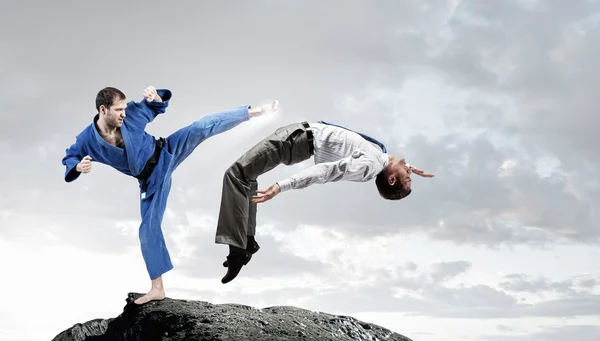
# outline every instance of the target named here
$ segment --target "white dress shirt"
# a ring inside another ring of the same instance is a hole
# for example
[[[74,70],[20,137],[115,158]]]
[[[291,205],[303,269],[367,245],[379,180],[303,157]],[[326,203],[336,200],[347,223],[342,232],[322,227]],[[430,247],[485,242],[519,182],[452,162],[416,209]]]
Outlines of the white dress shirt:
[[[283,180],[278,182],[281,192],[304,188],[314,184],[321,184],[329,182],[344,181],[364,182],[372,180],[389,164],[388,155],[382,152],[380,147],[366,140],[358,134],[343,128],[319,123],[310,123],[308,130],[313,131],[314,141],[314,159],[315,165],[299,172]]]

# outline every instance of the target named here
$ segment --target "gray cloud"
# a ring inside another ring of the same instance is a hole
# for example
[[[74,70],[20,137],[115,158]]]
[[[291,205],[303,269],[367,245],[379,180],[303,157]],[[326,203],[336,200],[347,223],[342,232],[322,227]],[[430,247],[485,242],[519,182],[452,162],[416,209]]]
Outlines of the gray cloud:
[[[432,265],[432,270],[430,276],[435,281],[444,281],[452,278],[460,274],[468,271],[472,267],[472,263],[468,261],[454,261],[452,262],[437,262]]]
[[[518,292],[524,292],[542,294],[548,291],[553,291],[559,293],[574,295],[580,293],[588,293],[596,287],[597,283],[595,278],[576,278],[560,281],[552,281],[543,277],[534,277],[523,274],[510,274],[505,276],[503,281],[499,283],[500,287],[507,291]]]
[[[504,325],[500,324],[496,326],[497,330],[501,332],[510,332],[514,330],[514,328]]]
[[[482,87],[491,91],[508,94],[516,101],[523,113],[520,117],[521,131],[519,135],[531,149],[540,147],[557,154],[567,169],[578,170],[582,160],[592,161],[597,168],[598,155],[592,147],[597,144],[598,138],[594,128],[598,122],[595,113],[598,103],[597,96],[593,96],[591,84],[595,83],[600,75],[600,71],[593,63],[600,50],[592,42],[598,40],[599,31],[595,29],[594,16],[600,8],[599,4],[593,1],[573,3],[555,1],[537,2],[532,9],[527,9],[515,2],[504,2],[492,5],[469,0],[461,1],[448,27],[453,33],[453,40],[434,59],[438,66],[438,70],[466,86]]]
[[[480,285],[457,288],[451,288],[433,285],[426,285],[420,290],[414,292],[410,295],[404,294],[394,297],[394,290],[384,284],[355,287],[328,291],[322,291],[314,289],[286,289],[284,293],[279,290],[271,290],[267,293],[251,294],[228,294],[229,299],[238,300],[243,300],[251,305],[269,299],[285,300],[308,299],[302,306],[308,309],[327,311],[342,311],[347,314],[352,314],[370,312],[391,312],[402,313],[414,316],[424,316],[438,318],[486,319],[501,318],[547,317],[558,318],[572,318],[576,316],[593,316],[600,315],[599,303],[600,297],[596,295],[590,295],[550,301],[534,304],[518,303],[516,297],[507,294],[484,285]]]
[[[250,277],[254,279],[269,276],[281,278],[306,273],[325,276],[331,267],[320,261],[307,260],[295,255],[283,251],[280,244],[270,235],[257,235],[257,241],[261,248],[253,257],[250,263],[244,266],[238,278]],[[221,265],[229,252],[228,245],[214,244],[215,233],[210,225],[200,227],[192,227],[188,234],[187,240],[192,243],[195,249],[190,256],[183,259],[176,265],[176,271],[191,277],[198,278],[222,277],[228,270]],[[166,236],[170,251],[174,255],[180,251],[174,239],[177,230],[173,229]]]
[[[542,331],[522,335],[485,335],[485,340],[494,341],[514,340],[517,341],[552,341],[569,340],[592,341],[596,341],[600,332],[600,326],[594,325],[557,325],[553,326],[544,326]]]
[[[256,293],[228,293],[223,296],[216,291],[198,292],[193,295],[207,298],[217,297],[231,301],[239,301],[249,305],[290,300],[303,300],[303,307],[314,310],[343,312],[347,314],[370,312],[393,312],[438,318],[464,318],[468,319],[541,317],[554,318],[571,318],[577,316],[593,316],[600,315],[600,296],[590,292],[567,290],[563,290],[564,297],[533,303],[529,303],[514,293],[512,288],[506,288],[506,291],[496,289],[488,285],[466,285],[450,286],[439,281],[435,275],[439,273],[440,264],[446,264],[446,269],[453,269],[448,273],[456,273],[460,270],[468,268],[468,261],[452,261],[444,263],[434,263],[432,267],[422,267],[415,269],[409,262],[401,266],[395,271],[374,270],[369,274],[369,278],[375,278],[376,282],[342,286],[335,289],[325,289],[305,287],[300,284],[294,288],[285,288]],[[323,281],[331,284],[346,281],[343,273],[322,271],[320,275]],[[516,274],[507,278],[519,278]],[[572,279],[571,282],[578,282],[580,279]],[[508,286],[501,282],[500,287]],[[249,273],[253,270],[243,269]],[[403,293],[397,295],[398,289]]]
[[[403,295],[394,298],[392,294],[393,290],[388,287],[391,283],[382,283],[374,287],[362,287],[342,294],[320,295],[320,302],[335,302],[335,306],[347,312],[354,313],[373,311],[386,312],[390,311],[399,312],[416,316],[424,316],[440,318],[472,318],[476,319],[499,318],[548,317],[560,317],[593,316],[600,315],[600,296],[591,294],[546,301],[534,304],[519,303],[517,297],[484,285],[465,286],[454,288],[438,284],[424,283],[417,290],[411,280],[407,286],[401,281],[395,281],[396,287],[414,290],[413,296]],[[355,297],[351,302],[335,299],[339,295],[345,297]],[[359,298],[368,296],[370,300],[364,302]],[[316,303],[312,307],[319,308],[320,303]]]
[[[523,315],[528,316],[565,317],[573,318],[577,316],[591,316],[600,315],[600,295],[588,294],[575,297],[571,297],[543,302],[533,305],[527,307]]]

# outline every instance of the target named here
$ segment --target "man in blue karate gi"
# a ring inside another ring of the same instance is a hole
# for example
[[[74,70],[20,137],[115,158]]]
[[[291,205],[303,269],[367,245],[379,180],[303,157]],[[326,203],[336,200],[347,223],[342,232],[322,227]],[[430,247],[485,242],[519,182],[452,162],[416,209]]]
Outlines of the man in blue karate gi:
[[[98,92],[96,99],[96,107],[98,114],[94,117],[93,122],[77,135],[75,143],[68,148],[61,163],[66,167],[65,182],[71,182],[92,170],[92,162],[98,162],[112,167],[124,174],[135,177],[138,181],[140,188],[141,222],[139,233],[142,254],[151,280],[151,290],[145,295],[137,299],[134,303],[142,304],[152,300],[164,299],[165,293],[162,281],[162,275],[173,268],[162,232],[161,225],[171,187],[173,171],[188,157],[201,142],[212,136],[225,132],[254,117],[277,111],[277,101],[253,109],[250,105],[237,107],[207,115],[166,137],[157,138],[145,132],[146,125],[165,112],[172,95],[171,90],[151,87],[146,88],[143,93],[144,99],[138,102],[131,101],[127,102],[125,94],[116,88],[108,87]]]

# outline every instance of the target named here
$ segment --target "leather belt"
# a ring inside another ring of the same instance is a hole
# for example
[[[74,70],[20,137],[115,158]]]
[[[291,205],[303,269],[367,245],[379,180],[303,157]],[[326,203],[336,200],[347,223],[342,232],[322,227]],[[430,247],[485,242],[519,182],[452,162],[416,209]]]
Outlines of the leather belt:
[[[309,152],[311,156],[314,155],[314,143],[313,145],[314,137],[313,132],[310,130],[306,130],[307,134],[307,140],[309,147]],[[310,126],[307,121],[303,121],[302,124],[305,128],[309,128]]]
[[[160,137],[160,138],[156,140],[154,153],[152,155],[148,160],[145,165],[143,170],[139,174],[133,177],[142,180],[146,180],[149,178],[157,163],[160,155],[161,149],[164,144],[164,138]]]

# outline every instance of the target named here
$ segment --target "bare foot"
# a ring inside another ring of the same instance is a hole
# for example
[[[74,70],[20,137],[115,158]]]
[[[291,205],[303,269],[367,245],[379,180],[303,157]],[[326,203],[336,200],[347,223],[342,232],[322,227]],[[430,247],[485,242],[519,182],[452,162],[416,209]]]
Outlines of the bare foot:
[[[162,275],[152,280],[151,286],[151,290],[145,295],[135,300],[135,304],[143,304],[155,300],[161,300],[165,298],[165,293],[162,280]]]
[[[135,301],[136,304],[144,304],[150,301],[159,300],[161,300],[165,298],[165,293],[164,289],[154,288],[152,288],[147,294],[141,297],[136,300]]]
[[[268,104],[267,104],[254,108],[250,109],[249,112],[250,116],[254,117],[270,113],[277,111],[278,107],[278,102],[279,101],[275,100]]]

